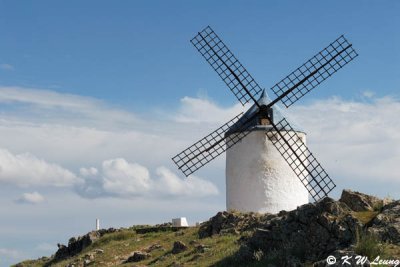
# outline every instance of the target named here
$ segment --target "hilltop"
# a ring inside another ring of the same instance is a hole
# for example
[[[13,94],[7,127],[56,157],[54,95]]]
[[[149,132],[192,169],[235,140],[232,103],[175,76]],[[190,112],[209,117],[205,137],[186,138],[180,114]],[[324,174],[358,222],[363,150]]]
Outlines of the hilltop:
[[[400,260],[400,200],[386,200],[348,190],[344,190],[340,199],[336,200],[327,197],[316,203],[305,204],[292,211],[282,211],[278,214],[266,214],[231,212],[220,212],[198,227],[189,227],[185,228],[173,227],[168,223],[154,226],[135,226],[128,228],[102,230],[90,232],[83,236],[70,238],[68,245],[58,245],[59,249],[53,256],[26,261],[13,265],[18,267],[31,266],[61,266],[65,267],[98,266],[256,266],[328,266],[325,259],[329,256],[335,256],[339,263],[342,256],[352,256],[353,264],[355,255],[367,256],[370,261],[374,261],[378,256],[382,259]],[[391,266],[397,265],[394,260]]]

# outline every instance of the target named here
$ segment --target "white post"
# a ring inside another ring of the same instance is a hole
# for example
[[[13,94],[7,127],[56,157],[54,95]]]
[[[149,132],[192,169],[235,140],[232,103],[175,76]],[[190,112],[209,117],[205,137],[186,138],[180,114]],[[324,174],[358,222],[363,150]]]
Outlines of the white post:
[[[96,219],[96,231],[100,230],[100,223],[99,219]]]

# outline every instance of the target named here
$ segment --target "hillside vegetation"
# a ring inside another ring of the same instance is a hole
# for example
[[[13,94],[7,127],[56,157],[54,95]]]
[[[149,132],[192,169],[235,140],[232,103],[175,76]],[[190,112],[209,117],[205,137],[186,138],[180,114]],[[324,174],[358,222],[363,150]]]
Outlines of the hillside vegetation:
[[[338,202],[328,197],[316,203],[306,204],[292,211],[283,211],[278,214],[267,214],[228,212],[220,212],[199,227],[176,228],[168,224],[153,226],[136,226],[128,228],[94,231],[80,237],[70,239],[67,246],[61,245],[55,255],[34,260],[25,261],[14,265],[18,267],[31,266],[58,266],[67,267],[100,266],[169,266],[173,267],[188,266],[326,266],[326,258],[332,254],[339,260],[344,255],[355,257],[357,255],[366,256],[371,262],[378,256],[382,259],[400,259],[400,201],[390,201],[382,200],[363,194],[346,190]]]
[[[199,241],[198,234],[199,227],[191,227],[179,229],[171,228],[171,230],[156,232],[150,232],[141,234],[135,232],[135,228],[128,229],[121,229],[115,232],[105,234],[91,244],[76,255],[54,263],[50,266],[82,266],[86,265],[97,266],[132,266],[132,262],[125,263],[132,254],[136,251],[148,253],[149,257],[140,261],[140,266],[177,266],[183,263],[187,266],[197,266],[200,260],[204,266],[209,266],[218,263],[222,259],[232,255],[239,250],[239,243],[237,242],[240,236],[230,234],[206,238]],[[43,258],[35,261],[25,261],[17,266],[45,266],[50,260],[50,258]],[[178,240],[185,244],[188,248],[179,253],[172,253],[174,242]]]

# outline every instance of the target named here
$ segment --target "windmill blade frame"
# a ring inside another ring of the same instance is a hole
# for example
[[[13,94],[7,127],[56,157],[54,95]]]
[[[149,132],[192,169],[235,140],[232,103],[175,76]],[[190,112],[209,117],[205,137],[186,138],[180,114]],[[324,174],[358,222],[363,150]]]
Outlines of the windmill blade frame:
[[[242,105],[244,105],[251,100],[257,103],[256,99],[257,95],[263,90],[254,79],[247,71],[216,33],[212,30],[210,26],[207,26],[206,28],[199,32],[195,37],[191,39],[191,42],[200,53],[218,74]]]
[[[342,35],[271,88],[276,97],[272,102],[258,101],[258,96],[263,90],[209,25],[194,37],[190,41],[222,79],[243,106],[252,99],[257,110],[249,109],[242,118],[238,115],[205,137],[195,143],[172,158],[175,163],[185,176],[188,176],[230,148],[249,134],[256,125],[271,125],[267,127],[265,133],[269,139],[305,187],[315,201],[327,196],[336,186],[327,173],[292,127],[284,117],[275,124],[273,115],[274,111],[272,107],[280,101],[288,108],[297,101],[321,83],[358,56],[349,41]],[[254,125],[250,122],[257,117],[259,122]]]
[[[241,117],[244,113],[240,113],[232,119],[211,133],[176,155],[172,159],[185,176],[188,176],[199,169],[237,143],[250,133],[249,129],[252,125],[249,123],[254,118],[252,117],[245,120],[240,124],[240,132],[236,132],[226,136],[226,134],[231,128]]]
[[[318,53],[271,88],[271,89],[277,97],[271,104],[271,106],[280,100],[287,108],[293,104],[321,83],[358,56],[358,55],[346,38],[342,35]]]
[[[294,130],[285,118],[284,118],[276,124],[271,123],[272,127],[266,134],[269,139],[291,168],[306,188],[315,201],[316,201],[328,195],[336,186],[327,173]]]

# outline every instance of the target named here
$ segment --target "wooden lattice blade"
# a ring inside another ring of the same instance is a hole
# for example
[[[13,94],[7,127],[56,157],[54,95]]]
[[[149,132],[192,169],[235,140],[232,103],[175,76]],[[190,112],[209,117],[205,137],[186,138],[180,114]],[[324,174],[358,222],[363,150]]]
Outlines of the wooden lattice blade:
[[[272,125],[273,127],[266,133],[269,139],[273,144],[306,188],[315,201],[316,201],[328,195],[334,188],[336,186],[327,173],[322,167],[321,165],[306,146],[302,140],[289,124],[285,118],[284,118],[277,123]]]
[[[342,35],[329,45],[318,53],[305,63],[275,85],[271,89],[278,98],[272,102],[274,103],[280,101],[287,107],[291,106],[294,103],[317,86],[351,61],[358,55],[346,38]]]
[[[205,137],[195,143],[172,158],[173,161],[184,174],[186,176],[188,176],[212,160],[220,155],[235,144],[244,138],[249,132],[248,130],[252,127],[251,120],[253,118],[238,120],[243,115],[241,113]],[[231,128],[234,124],[237,131],[226,136],[225,135]]]
[[[197,34],[191,41],[194,46],[213,68],[218,74],[234,94],[239,101],[244,105],[252,99],[256,103],[257,95],[263,90],[228,48],[209,26],[208,26]]]

